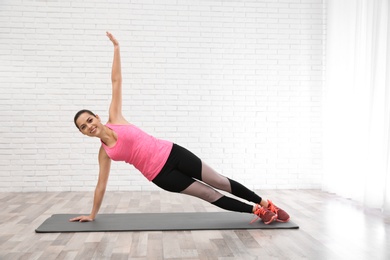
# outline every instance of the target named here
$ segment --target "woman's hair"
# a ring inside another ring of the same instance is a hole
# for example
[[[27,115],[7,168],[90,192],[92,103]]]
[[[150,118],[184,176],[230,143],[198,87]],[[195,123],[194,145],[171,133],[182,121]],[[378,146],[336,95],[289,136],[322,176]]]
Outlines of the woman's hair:
[[[88,114],[93,116],[96,117],[96,116],[92,111],[85,109],[79,111],[75,114],[74,118],[74,122],[77,128],[79,129],[79,127],[76,122],[80,115],[84,113],[88,113]]]

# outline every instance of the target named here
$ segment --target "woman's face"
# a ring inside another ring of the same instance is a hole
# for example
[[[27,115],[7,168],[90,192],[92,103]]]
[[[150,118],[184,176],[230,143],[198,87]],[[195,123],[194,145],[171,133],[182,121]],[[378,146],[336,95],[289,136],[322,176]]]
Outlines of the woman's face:
[[[82,114],[81,114],[76,121],[77,124],[81,133],[85,135],[93,137],[98,135],[100,133],[101,129],[102,126],[101,121],[98,115],[94,116],[86,112]]]

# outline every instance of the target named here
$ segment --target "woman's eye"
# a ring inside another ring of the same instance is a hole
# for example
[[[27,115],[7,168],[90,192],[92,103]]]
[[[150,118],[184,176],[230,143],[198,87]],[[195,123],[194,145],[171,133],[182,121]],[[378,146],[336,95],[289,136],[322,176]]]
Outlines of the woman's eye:
[[[88,123],[91,123],[93,121],[90,117],[90,119],[88,119]]]

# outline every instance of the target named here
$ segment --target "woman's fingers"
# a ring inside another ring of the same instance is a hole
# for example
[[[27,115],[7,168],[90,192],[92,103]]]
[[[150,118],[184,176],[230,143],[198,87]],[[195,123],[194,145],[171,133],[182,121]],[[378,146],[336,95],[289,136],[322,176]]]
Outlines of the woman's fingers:
[[[79,221],[80,217],[74,217],[76,218],[69,219],[69,221],[74,222],[75,221]]]
[[[93,221],[93,219],[92,219],[88,216],[80,216],[76,217],[68,220],[72,222],[78,221],[81,222],[86,222]]]
[[[84,216],[79,216],[74,218],[73,218],[68,221],[74,222],[75,221],[80,221],[83,217]]]
[[[115,37],[109,32],[106,32],[106,34],[110,40],[111,40],[114,45],[118,45],[119,44]]]

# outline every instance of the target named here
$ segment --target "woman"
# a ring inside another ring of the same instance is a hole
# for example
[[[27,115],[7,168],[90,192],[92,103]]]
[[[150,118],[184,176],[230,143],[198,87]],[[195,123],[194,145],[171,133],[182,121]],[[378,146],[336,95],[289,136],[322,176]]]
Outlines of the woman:
[[[108,37],[114,45],[114,55],[111,74],[112,86],[112,98],[109,110],[109,120],[104,126],[99,116],[88,110],[81,110],[74,116],[74,123],[82,134],[93,137],[98,137],[101,141],[101,146],[99,152],[99,176],[94,196],[93,208],[89,216],[80,216],[70,219],[70,221],[93,221],[98,213],[105,192],[110,170],[111,160],[122,161],[132,164],[150,181],[165,190],[195,196],[226,210],[256,214],[255,220],[261,218],[266,225],[276,221],[285,222],[289,221],[289,215],[283,210],[277,207],[270,201],[265,200],[239,183],[219,174],[192,153],[184,148],[171,142],[154,138],[128,122],[122,115],[122,81],[120,55],[120,48],[118,42],[111,33],[107,32]],[[247,204],[235,199],[223,195],[215,189],[225,191],[254,203],[253,205]]]

